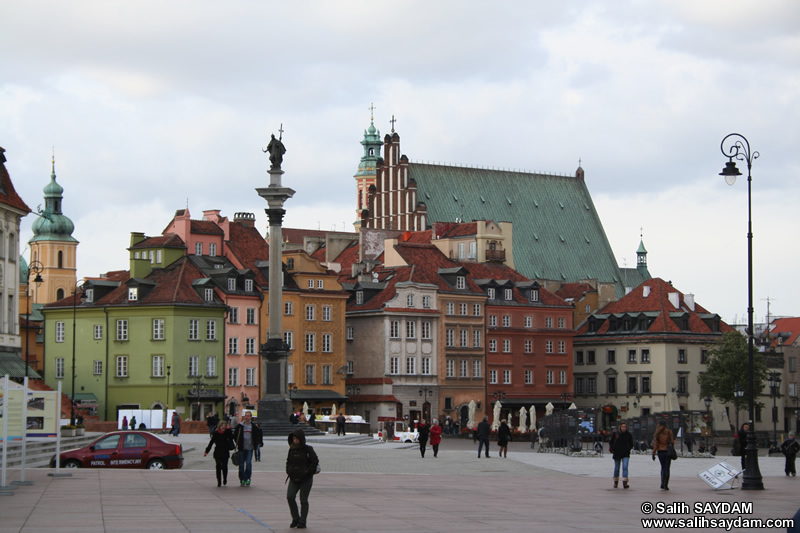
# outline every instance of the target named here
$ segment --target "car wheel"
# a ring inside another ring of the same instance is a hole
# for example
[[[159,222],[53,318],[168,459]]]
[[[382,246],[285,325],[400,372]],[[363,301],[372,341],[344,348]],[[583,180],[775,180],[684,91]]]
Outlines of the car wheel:
[[[412,441],[410,440],[406,440],[403,442],[408,443],[412,443]]]
[[[81,465],[79,461],[71,459],[72,460],[68,460],[63,464],[63,468],[68,468],[72,469],[81,468]]]
[[[149,462],[147,466],[148,469],[157,470],[163,470],[167,468],[166,464],[163,460],[159,459],[154,459]]]

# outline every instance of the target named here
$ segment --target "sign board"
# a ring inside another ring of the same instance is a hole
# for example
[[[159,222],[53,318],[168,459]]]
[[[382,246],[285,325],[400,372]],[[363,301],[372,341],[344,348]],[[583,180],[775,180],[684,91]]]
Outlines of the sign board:
[[[723,461],[705,470],[698,473],[698,477],[708,484],[713,490],[726,489],[734,489],[733,484],[741,472]]]

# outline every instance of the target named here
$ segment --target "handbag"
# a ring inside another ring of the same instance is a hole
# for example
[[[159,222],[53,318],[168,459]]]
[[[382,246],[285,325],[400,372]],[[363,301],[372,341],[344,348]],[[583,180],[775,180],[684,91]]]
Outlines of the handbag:
[[[673,444],[668,444],[667,453],[668,451],[668,457],[672,460],[677,460],[678,456]]]
[[[236,451],[234,451],[231,457],[232,464],[235,466],[238,466],[239,464],[239,453]]]

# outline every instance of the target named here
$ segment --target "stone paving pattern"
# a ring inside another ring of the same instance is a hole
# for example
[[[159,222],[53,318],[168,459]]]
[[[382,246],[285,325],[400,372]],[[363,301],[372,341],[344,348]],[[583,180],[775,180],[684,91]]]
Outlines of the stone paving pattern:
[[[643,502],[754,502],[754,513],[744,518],[791,518],[800,505],[800,479],[783,475],[783,457],[759,457],[766,491],[711,490],[696,474],[724,459],[736,467],[740,458],[720,456],[714,459],[680,459],[672,464],[671,491],[659,490],[659,466],[646,455],[633,456],[630,465],[631,489],[612,489],[613,462],[608,454],[598,458],[579,458],[532,452],[529,443],[511,442],[508,459],[499,459],[493,442],[489,459],[477,458],[477,446],[467,439],[445,439],[437,459],[429,448],[423,460],[416,445],[345,446],[312,442],[321,460],[322,473],[316,476],[310,499],[309,530],[331,533],[528,532],[615,531],[641,531],[644,515],[641,510]],[[208,437],[201,435],[181,435],[175,440],[185,445],[185,467],[176,471],[114,470],[70,470],[72,478],[49,478],[50,469],[27,469],[26,478],[35,484],[18,487],[11,496],[0,497],[0,533],[191,532],[287,532],[291,521],[285,498],[284,469],[287,446],[285,439],[268,440],[262,450],[262,462],[255,462],[251,487],[239,487],[236,470],[231,464],[228,487],[216,487],[212,457],[201,457]],[[19,469],[8,469],[7,482],[19,479]],[[782,529],[746,529],[750,531],[786,531]],[[717,529],[697,529],[693,531],[721,531]]]

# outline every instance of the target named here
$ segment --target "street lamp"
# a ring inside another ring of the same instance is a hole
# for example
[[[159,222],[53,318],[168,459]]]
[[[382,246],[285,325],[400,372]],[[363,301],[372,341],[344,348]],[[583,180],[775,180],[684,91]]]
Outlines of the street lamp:
[[[167,390],[165,406],[165,421],[168,414],[170,396],[169,395],[170,384],[171,366],[167,364],[166,370],[167,368]]]
[[[736,431],[739,432],[739,415],[740,401],[744,394],[744,390],[740,384],[736,384],[734,391],[734,395],[735,399],[734,401],[736,409]]]
[[[76,313],[78,302],[78,290],[82,288],[83,280],[79,280],[74,288],[73,297],[73,324],[72,347],[72,365],[71,394],[71,412],[70,425],[74,426],[76,418],[75,409],[75,391],[76,369]],[[84,303],[85,299],[85,293],[82,291],[80,298],[81,303]]]
[[[431,417],[430,408],[430,404],[427,399],[432,396],[433,396],[434,390],[427,386],[422,386],[419,390],[419,395],[423,397],[423,416],[426,420],[430,421]],[[426,411],[426,409],[426,403],[428,407]]]
[[[27,305],[26,324],[25,323],[26,331],[25,362],[25,378],[29,377],[29,349],[30,327],[31,322],[30,318],[32,311],[32,307],[29,289],[30,285],[30,278],[33,273],[37,274],[32,282],[36,283],[38,288],[44,280],[43,279],[40,274],[43,270],[43,266],[42,263],[36,260],[32,260],[28,266],[28,272],[26,284],[26,301]]]
[[[713,399],[709,396],[704,397],[704,401],[707,411],[707,427],[709,427],[709,442],[713,436],[713,429],[711,425],[711,414],[710,407]],[[710,447],[710,441],[709,444]]]
[[[776,372],[771,372],[768,376],[768,383],[773,401],[772,420],[773,418],[773,446],[777,449],[777,429],[778,413],[776,404],[776,400],[779,395],[779,389],[782,379],[781,381],[780,373]]]
[[[754,329],[753,316],[754,312],[753,301],[753,245],[751,195],[751,174],[752,162],[761,155],[756,151],[751,151],[748,140],[739,133],[731,133],[723,138],[720,148],[723,154],[729,159],[720,175],[724,177],[727,184],[734,185],[736,177],[741,175],[734,160],[745,161],[747,165],[748,207],[748,231],[747,235],[748,247],[748,360],[749,386],[749,418],[750,430],[747,437],[746,460],[746,467],[741,486],[742,490],[763,490],[764,486],[758,463],[758,453],[754,423],[755,417],[754,390]]]
[[[560,394],[560,398],[562,403],[566,404],[571,401],[570,400],[571,394],[566,392]]]
[[[197,401],[197,416],[196,420],[202,420],[201,403],[201,390],[207,385],[202,381],[202,377],[198,375],[194,381],[190,383],[194,386],[194,391],[196,395]]]

